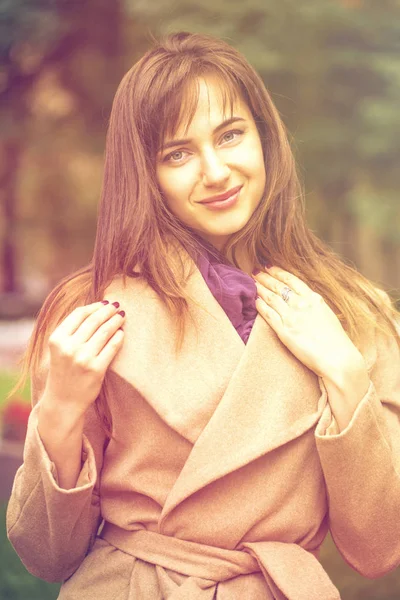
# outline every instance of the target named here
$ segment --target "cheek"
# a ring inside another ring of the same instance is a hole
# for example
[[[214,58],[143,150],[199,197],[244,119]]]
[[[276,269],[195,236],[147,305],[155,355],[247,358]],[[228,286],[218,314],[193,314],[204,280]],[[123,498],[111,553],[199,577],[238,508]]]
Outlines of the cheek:
[[[160,171],[157,176],[158,184],[166,202],[172,211],[177,211],[182,206],[186,204],[192,188],[192,180],[189,170],[182,167],[175,169],[165,170],[165,172]]]
[[[260,140],[252,138],[240,149],[241,159],[243,167],[245,164],[247,172],[250,176],[259,178],[260,177],[265,178],[265,168],[263,152]]]
[[[170,198],[175,196],[177,191],[179,188],[179,179],[173,171],[167,170],[160,170],[157,178],[160,189],[165,198]]]

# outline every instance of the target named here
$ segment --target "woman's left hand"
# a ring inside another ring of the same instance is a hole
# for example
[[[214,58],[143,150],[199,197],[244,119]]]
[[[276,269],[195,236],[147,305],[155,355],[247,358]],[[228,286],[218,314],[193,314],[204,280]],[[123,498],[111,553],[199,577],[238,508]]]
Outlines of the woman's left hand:
[[[258,311],[265,320],[275,331],[282,343],[305,365],[319,376],[327,377],[341,369],[346,371],[354,365],[359,365],[362,360],[362,355],[349,338],[336,315],[323,299],[321,295],[315,292],[304,282],[294,275],[275,266],[253,276],[257,287],[257,292],[261,299],[256,299],[256,307]],[[282,292],[286,286],[291,289],[287,303],[282,296]]]

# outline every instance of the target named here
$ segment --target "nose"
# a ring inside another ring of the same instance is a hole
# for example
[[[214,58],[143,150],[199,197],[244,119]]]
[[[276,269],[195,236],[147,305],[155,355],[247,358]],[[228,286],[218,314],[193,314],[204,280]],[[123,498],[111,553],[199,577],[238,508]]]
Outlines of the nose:
[[[218,153],[211,149],[203,158],[202,163],[202,177],[204,186],[217,186],[226,182],[230,176],[230,168],[221,158]]]

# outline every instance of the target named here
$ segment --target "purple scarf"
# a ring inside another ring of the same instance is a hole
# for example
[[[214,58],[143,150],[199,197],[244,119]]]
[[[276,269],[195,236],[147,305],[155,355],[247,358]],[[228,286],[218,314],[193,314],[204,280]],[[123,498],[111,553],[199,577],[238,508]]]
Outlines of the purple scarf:
[[[246,344],[258,311],[255,305],[257,294],[255,283],[251,276],[226,262],[223,256],[218,259],[209,252],[206,245],[203,240],[205,248],[205,255],[201,254],[197,261],[197,265],[210,290],[225,312],[245,344]]]

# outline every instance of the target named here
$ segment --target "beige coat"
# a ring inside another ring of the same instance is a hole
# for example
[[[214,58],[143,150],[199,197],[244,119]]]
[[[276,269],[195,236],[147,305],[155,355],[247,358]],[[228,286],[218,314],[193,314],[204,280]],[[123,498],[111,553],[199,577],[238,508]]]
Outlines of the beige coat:
[[[155,294],[142,280],[129,279],[126,289],[117,277],[104,295],[111,301],[118,300],[126,313],[124,346],[110,366],[112,390],[111,406],[116,440],[107,442],[91,408],[87,413],[82,457],[83,466],[75,489],[65,490],[57,486],[57,473],[37,433],[37,419],[46,372],[34,373],[31,415],[22,465],[17,473],[7,513],[7,535],[27,568],[32,574],[49,581],[62,581],[60,600],[274,600],[335,600],[341,597],[318,560],[318,551],[329,529],[342,557],[360,574],[375,579],[400,564],[400,357],[396,344],[371,334],[366,337],[363,352],[372,383],[345,430],[339,434],[322,381],[295,358],[280,341],[261,315],[257,315],[248,343],[244,344],[197,269],[187,283],[190,293],[206,311],[192,302],[191,308],[198,330],[189,322],[182,352],[175,359],[173,351],[175,324]]]

